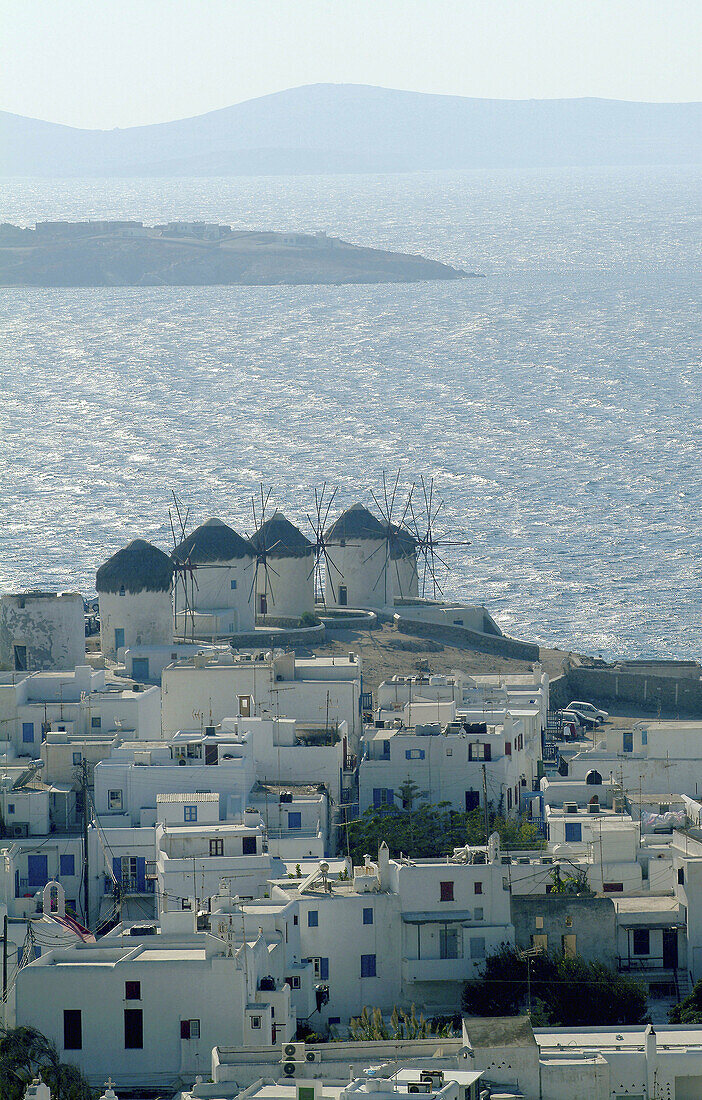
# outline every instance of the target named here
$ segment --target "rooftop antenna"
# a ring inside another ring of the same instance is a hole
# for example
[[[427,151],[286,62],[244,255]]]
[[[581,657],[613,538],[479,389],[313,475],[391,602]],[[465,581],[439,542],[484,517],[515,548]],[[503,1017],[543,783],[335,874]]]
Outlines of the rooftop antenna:
[[[334,488],[327,496],[328,486],[324,481],[321,490],[314,489],[314,514],[307,513],[307,517],[314,534],[314,561],[312,569],[308,575],[308,580],[314,575],[314,593],[315,603],[326,604],[326,591],[327,585],[334,602],[336,602],[336,592],[334,586],[334,571],[340,577],[344,576],[330,556],[325,537],[330,512],[338,489]]]
[[[195,633],[194,612],[195,590],[199,588],[195,574],[196,567],[192,560],[193,547],[187,557],[182,562],[173,558],[174,572],[174,595],[177,595],[179,585],[183,593],[184,617],[183,639],[187,641],[188,623],[190,626],[191,641],[194,641]],[[172,489],[173,506],[168,509],[169,521],[175,550],[186,539],[190,508],[186,508],[176,495]],[[174,598],[174,627],[176,636],[178,632],[177,613],[177,600]]]
[[[414,485],[410,488],[398,523],[393,522],[401,473],[399,467],[393,484],[388,485],[385,469],[382,473],[382,494],[378,494],[371,488],[370,492],[374,503],[381,516],[384,529],[384,542],[364,559],[364,565],[382,551],[382,563],[373,590],[377,590],[382,580],[383,586],[383,601],[387,605],[390,595],[389,589],[392,572],[392,563],[394,559],[398,587],[400,596],[410,595],[402,592],[402,580],[398,563],[400,558],[412,562],[416,574],[416,540],[405,524],[411,508]]]
[[[415,488],[419,499],[416,509],[411,496],[409,506],[409,522],[405,521],[405,527],[416,540],[418,553],[422,559],[421,597],[426,599],[428,590],[432,593],[431,598],[435,600],[445,594],[439,577],[443,572],[450,573],[450,566],[443,555],[447,549],[470,546],[470,541],[455,538],[451,530],[444,527],[444,517],[445,501],[436,497],[434,478],[426,480],[422,474]]]
[[[265,532],[259,534],[266,521],[266,513],[272,489],[265,490],[262,482],[260,488],[260,503],[256,496],[252,496],[251,503],[254,531],[252,538],[258,535],[254,543],[257,552],[253,567],[253,574],[249,597],[249,604],[259,593],[258,574],[263,573],[263,590],[260,594],[263,598],[261,602],[261,613],[264,617],[267,613],[269,596],[271,605],[275,603],[273,592],[274,588],[269,574],[279,577],[279,572],[269,563],[268,556],[280,543],[279,538],[268,544],[268,536]]]

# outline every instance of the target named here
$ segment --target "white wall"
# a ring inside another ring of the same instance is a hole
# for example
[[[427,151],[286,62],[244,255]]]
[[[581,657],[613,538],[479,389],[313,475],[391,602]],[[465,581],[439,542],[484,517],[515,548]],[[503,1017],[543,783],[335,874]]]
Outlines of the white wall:
[[[69,670],[85,661],[85,636],[83,599],[78,593],[61,593],[36,596],[28,595],[3,595],[0,599],[0,668],[15,669],[14,645],[26,646],[27,669],[32,670]]]
[[[254,629],[254,601],[252,592],[254,561],[252,556],[225,562],[214,562],[195,567],[196,584],[192,595],[192,585],[188,582],[189,598],[195,610],[205,615],[210,615],[215,611],[229,609],[229,614],[225,616],[227,629],[223,633],[231,633],[228,629],[230,623],[234,625],[234,631],[246,631]],[[179,578],[174,590],[174,600],[179,632],[184,632],[182,618],[185,607],[183,585]]]
[[[346,606],[353,608],[382,608],[393,603],[395,591],[392,563],[388,556],[388,548],[385,540],[361,539],[349,536],[348,542],[343,547],[337,542],[330,542],[327,547],[328,556],[333,565],[327,565],[327,578],[325,586],[325,601],[328,607],[341,607],[339,587],[344,585],[347,590]]]
[[[143,645],[167,645],[172,642],[174,629],[172,599],[170,591],[144,591],[136,593],[126,591],[124,595],[103,591],[99,595],[99,607],[101,630],[101,648],[104,655],[115,661],[118,655],[115,643],[115,629],[124,630],[124,648]]]
[[[256,614],[261,614],[260,596],[265,593],[267,597],[267,613],[268,617],[298,618],[307,612],[315,613],[314,586],[314,555],[310,554],[304,557],[278,557],[268,554],[268,570],[259,564],[256,580]]]

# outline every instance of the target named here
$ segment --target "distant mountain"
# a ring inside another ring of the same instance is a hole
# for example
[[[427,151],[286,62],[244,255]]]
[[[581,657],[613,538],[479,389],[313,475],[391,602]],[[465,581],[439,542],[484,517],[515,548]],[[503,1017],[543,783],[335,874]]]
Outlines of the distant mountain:
[[[378,172],[468,168],[528,168],[566,166],[698,164],[702,162],[702,103],[661,104],[588,99],[510,101],[474,99],[399,91],[360,85],[317,84],[288,90],[189,119],[122,130],[83,130],[0,112],[1,171],[4,175],[47,176],[121,175],[136,176]]]

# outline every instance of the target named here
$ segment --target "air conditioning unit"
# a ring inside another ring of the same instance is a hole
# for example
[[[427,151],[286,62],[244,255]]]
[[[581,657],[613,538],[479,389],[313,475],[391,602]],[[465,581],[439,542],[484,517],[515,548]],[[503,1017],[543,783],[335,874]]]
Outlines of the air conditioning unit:
[[[597,803],[589,803],[587,809],[588,814],[598,814],[600,811],[600,805]]]
[[[321,1063],[322,1059],[321,1052],[318,1050],[307,1050],[305,1054],[305,1059],[306,1063]]]
[[[287,1078],[295,1077],[296,1073],[302,1064],[298,1062],[284,1061],[282,1067],[284,1076]]]
[[[407,1089],[408,1093],[417,1094],[431,1094],[433,1090],[432,1084],[428,1082],[421,1081],[408,1083]]]
[[[204,727],[204,736],[216,736],[216,727],[213,725],[208,725]]]
[[[145,880],[157,880],[157,866],[156,861],[146,861],[145,866]]]
[[[16,822],[11,826],[12,830],[12,836],[18,838],[27,838],[29,834],[29,827],[28,823],[24,823]]]
[[[304,1043],[287,1043],[283,1045],[283,1061],[305,1061],[306,1044]]]
[[[578,813],[578,806],[577,802],[563,802],[563,813]]]

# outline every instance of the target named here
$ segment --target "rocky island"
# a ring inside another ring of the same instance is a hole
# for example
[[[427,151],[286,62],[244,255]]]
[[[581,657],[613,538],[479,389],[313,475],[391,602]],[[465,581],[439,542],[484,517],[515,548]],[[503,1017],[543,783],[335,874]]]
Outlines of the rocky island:
[[[149,227],[138,221],[104,221],[70,222],[38,222],[33,230],[6,224],[0,226],[0,285],[55,287],[323,284],[409,282],[466,278],[470,274],[425,257],[353,245],[323,233],[312,234],[237,230],[230,226],[201,222],[173,222]]]

